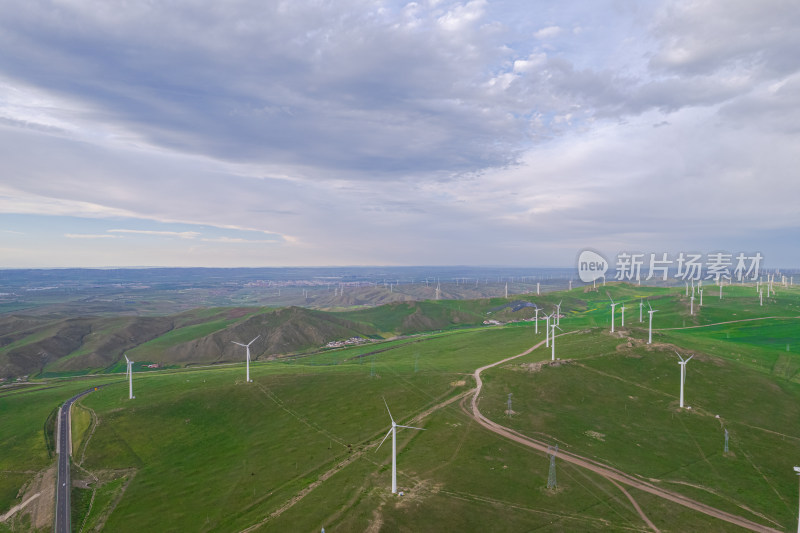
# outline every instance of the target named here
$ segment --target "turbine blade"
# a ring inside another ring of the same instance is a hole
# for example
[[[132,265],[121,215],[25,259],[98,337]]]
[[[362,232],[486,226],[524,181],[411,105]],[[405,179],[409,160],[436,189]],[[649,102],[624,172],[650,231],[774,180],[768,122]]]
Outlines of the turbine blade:
[[[385,399],[385,397],[383,398],[387,409],[388,414],[389,413],[391,421],[394,423],[394,420],[392,416],[389,407],[388,409],[388,404]]]
[[[247,344],[247,346],[251,345],[254,342],[259,338],[260,338],[260,335],[257,336],[257,337],[250,341],[251,342]]]
[[[385,436],[375,451],[377,452],[380,447],[381,447],[383,443],[388,437],[391,433],[392,432],[392,428],[390,428]]]
[[[230,341],[233,343],[240,346],[247,347],[247,345],[234,341]]]
[[[692,357],[693,359],[694,354],[692,355],[687,359],[686,360],[687,363]]]
[[[126,360],[126,362],[128,362],[129,364],[130,361],[127,356],[128,355],[124,355]]]
[[[420,430],[426,430],[423,428],[421,428],[409,426],[397,425],[396,427],[400,428],[404,428]]]

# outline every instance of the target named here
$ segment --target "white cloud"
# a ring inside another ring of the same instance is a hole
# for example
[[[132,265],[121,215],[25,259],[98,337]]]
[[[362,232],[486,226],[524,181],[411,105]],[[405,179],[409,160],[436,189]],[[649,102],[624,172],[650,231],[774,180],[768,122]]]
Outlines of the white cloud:
[[[109,229],[108,232],[111,233],[126,234],[143,235],[165,237],[177,237],[183,239],[195,239],[202,234],[198,232],[188,231],[179,232],[169,231],[147,230],[116,229]]]
[[[68,233],[63,235],[70,239],[97,239],[116,238],[112,235],[102,234],[78,234]]]
[[[564,31],[558,26],[549,26],[541,29],[535,32],[534,35],[537,39],[544,40],[551,39],[556,37]]]

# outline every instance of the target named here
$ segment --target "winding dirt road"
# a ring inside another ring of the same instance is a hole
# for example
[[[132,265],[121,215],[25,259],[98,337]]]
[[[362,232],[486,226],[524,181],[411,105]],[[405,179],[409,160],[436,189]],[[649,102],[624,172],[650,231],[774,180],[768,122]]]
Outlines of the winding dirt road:
[[[702,513],[753,531],[778,533],[779,530],[768,527],[704,504],[675,492],[663,489],[618,470],[575,454],[559,450],[559,457],[563,460],[596,473],[608,479],[613,483],[617,482],[649,493]],[[482,426],[499,435],[544,453],[548,453],[548,444],[544,442],[531,438],[516,431],[501,425],[485,417],[478,408],[478,401],[482,386],[481,372],[488,369],[526,355],[541,346],[546,341],[542,341],[521,353],[482,367],[475,370],[474,375],[476,387],[471,403],[471,415]],[[643,519],[651,528],[655,527],[636,504],[637,511]],[[568,332],[557,336],[567,335],[575,332]]]

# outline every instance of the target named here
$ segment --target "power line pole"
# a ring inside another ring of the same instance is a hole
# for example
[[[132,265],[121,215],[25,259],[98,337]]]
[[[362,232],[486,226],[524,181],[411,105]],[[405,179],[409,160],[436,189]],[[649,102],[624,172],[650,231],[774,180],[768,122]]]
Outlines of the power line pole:
[[[555,448],[548,448],[548,453],[550,457],[550,463],[548,480],[547,484],[547,488],[552,490],[557,488],[556,471],[555,460],[558,449],[558,445],[556,445]]]

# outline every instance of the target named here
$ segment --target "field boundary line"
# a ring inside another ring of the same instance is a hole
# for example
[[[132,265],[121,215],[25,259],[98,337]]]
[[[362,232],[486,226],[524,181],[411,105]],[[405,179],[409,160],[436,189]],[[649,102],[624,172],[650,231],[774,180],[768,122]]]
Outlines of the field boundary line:
[[[722,325],[731,324],[754,321],[780,319],[791,320],[800,319],[800,316],[788,316],[786,317],[772,316],[770,317],[761,317],[745,319],[740,319],[731,321],[727,321],[709,324],[668,328],[663,328],[653,329],[653,331],[669,331],[693,329],[717,326]]]

